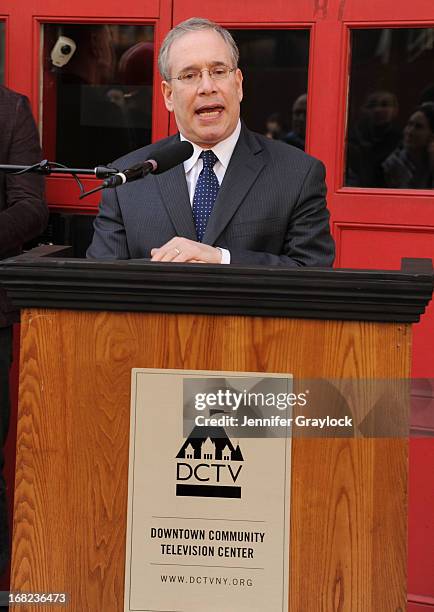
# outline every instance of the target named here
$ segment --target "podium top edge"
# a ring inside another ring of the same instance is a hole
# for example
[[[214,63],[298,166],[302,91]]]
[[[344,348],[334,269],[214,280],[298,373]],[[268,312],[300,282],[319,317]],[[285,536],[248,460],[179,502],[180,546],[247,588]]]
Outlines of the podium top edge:
[[[433,269],[431,259],[404,259],[400,270],[342,269],[270,266],[159,263],[142,260],[93,260],[58,257],[65,251],[58,247],[41,247],[36,250],[0,262],[0,282],[17,308],[42,308],[136,312],[158,312],[276,317],[394,322],[417,322],[431,299],[433,291]]]
[[[426,281],[433,280],[433,261],[428,258],[402,258],[400,270],[361,268],[338,268],[302,267],[235,265],[205,264],[163,263],[142,259],[117,260],[111,259],[92,259],[65,257],[56,257],[56,251],[41,251],[40,247],[26,253],[0,261],[0,276],[10,276],[7,272],[13,268],[15,272],[20,269],[29,268],[55,270],[59,268],[71,270],[86,270],[95,272],[109,270],[120,273],[145,271],[150,274],[161,274],[162,272],[181,275],[186,272],[190,275],[248,276],[255,277],[268,276],[282,277],[331,278],[353,278],[360,277],[376,279],[405,279],[411,277],[426,277]],[[39,251],[33,255],[34,251]]]

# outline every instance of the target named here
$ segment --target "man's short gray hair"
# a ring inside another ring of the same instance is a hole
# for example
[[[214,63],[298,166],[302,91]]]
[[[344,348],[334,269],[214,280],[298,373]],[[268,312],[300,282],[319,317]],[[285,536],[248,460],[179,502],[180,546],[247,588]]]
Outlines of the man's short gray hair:
[[[238,67],[239,55],[239,50],[231,34],[227,30],[216,23],[204,18],[193,17],[178,24],[167,34],[160,48],[158,59],[158,67],[162,78],[166,80],[170,78],[168,60],[170,48],[175,40],[190,32],[213,30],[221,36],[229,47],[233,63],[232,68]]]

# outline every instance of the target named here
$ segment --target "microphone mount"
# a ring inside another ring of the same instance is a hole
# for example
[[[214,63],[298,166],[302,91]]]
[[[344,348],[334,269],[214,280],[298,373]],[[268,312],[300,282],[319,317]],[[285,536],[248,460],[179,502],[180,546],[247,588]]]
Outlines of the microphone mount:
[[[70,175],[75,179],[79,186],[81,195],[80,200],[85,194],[83,186],[77,175],[93,176],[100,179],[107,179],[119,172],[118,169],[105,166],[98,166],[92,169],[86,168],[70,168],[62,164],[44,159],[37,163],[32,165],[10,165],[0,164],[0,172],[3,172],[14,175],[21,175],[27,173],[33,173],[46,176],[51,174],[58,175]],[[86,193],[91,193],[96,190],[93,190]]]
[[[69,168],[60,163],[43,160],[35,164],[26,166],[10,165],[0,165],[0,170],[15,175],[20,175],[28,172],[45,175],[54,174],[69,174],[76,180],[80,189],[80,199],[106,188],[114,188],[128,182],[137,180],[144,177],[149,173],[158,174],[166,171],[183,162],[193,154],[193,145],[186,141],[180,141],[164,146],[154,151],[153,158],[137,163],[131,167],[120,171],[113,167],[99,166],[92,169],[78,168]],[[101,185],[85,193],[77,174],[94,176],[100,179],[104,179]]]

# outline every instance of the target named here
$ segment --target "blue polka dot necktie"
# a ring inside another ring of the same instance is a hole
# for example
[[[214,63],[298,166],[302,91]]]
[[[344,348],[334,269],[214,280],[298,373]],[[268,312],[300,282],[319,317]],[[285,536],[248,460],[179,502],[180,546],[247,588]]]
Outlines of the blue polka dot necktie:
[[[212,150],[204,150],[200,155],[203,161],[203,168],[200,173],[197,182],[194,195],[192,209],[198,241],[202,242],[208,220],[218,194],[219,186],[218,180],[214,172],[213,168],[218,159]]]

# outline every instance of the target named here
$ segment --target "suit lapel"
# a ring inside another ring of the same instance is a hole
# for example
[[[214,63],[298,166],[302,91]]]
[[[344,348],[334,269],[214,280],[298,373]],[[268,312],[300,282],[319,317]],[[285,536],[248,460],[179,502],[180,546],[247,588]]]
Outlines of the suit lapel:
[[[243,125],[240,136],[231,158],[205,231],[203,242],[207,244],[213,244],[228,224],[265,165],[262,156],[257,155],[262,149],[261,145],[252,136]]]
[[[188,192],[183,163],[166,172],[155,176],[160,192],[163,203],[172,222],[176,231],[176,235],[188,238],[192,240],[197,240],[196,232],[193,219],[191,206]]]

